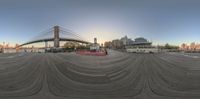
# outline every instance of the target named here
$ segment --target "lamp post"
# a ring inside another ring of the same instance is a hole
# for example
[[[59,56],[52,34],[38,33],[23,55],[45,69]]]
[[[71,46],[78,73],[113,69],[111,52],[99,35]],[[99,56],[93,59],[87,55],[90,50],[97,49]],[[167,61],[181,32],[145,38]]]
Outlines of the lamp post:
[[[3,42],[3,48],[2,52],[4,53],[5,47],[5,42]]]

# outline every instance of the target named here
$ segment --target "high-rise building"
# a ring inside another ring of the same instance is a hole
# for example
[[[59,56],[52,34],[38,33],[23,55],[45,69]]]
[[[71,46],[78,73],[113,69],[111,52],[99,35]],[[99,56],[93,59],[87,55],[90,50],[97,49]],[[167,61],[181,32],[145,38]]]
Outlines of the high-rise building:
[[[97,38],[94,38],[94,44],[97,44]]]
[[[123,45],[128,45],[132,44],[133,40],[129,38],[126,36],[124,37],[123,37],[120,39],[123,43]]]
[[[96,51],[100,50],[100,46],[97,42],[97,38],[94,38],[94,43],[90,45],[90,50],[95,50]]]
[[[122,41],[118,39],[114,40],[112,42],[112,48],[116,48],[119,49],[125,47],[123,45],[123,41]]]

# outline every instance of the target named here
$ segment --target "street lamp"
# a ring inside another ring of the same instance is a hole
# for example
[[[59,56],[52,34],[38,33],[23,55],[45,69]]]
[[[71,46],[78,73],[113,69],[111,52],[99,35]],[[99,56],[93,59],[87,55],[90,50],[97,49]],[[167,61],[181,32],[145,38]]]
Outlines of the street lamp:
[[[2,52],[4,53],[5,47],[5,42],[3,42],[3,48]]]

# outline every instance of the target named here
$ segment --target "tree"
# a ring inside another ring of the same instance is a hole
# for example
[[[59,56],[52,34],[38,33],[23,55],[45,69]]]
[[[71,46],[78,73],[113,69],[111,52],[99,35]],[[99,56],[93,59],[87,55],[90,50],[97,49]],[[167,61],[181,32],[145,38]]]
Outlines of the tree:
[[[105,42],[104,45],[105,48],[111,48],[112,46],[112,42],[110,40],[109,42]]]
[[[181,46],[182,49],[186,49],[187,48],[187,44],[183,43]]]
[[[169,44],[167,44],[169,43],[165,44],[165,47],[164,45],[165,49],[171,49]]]
[[[192,49],[196,49],[194,48],[196,47],[195,42],[192,42],[190,45],[191,50]]]
[[[165,43],[164,49],[179,49],[179,47],[177,46],[170,45],[167,43],[166,45]]]
[[[75,43],[73,42],[66,42],[63,47],[66,48],[75,48]]]

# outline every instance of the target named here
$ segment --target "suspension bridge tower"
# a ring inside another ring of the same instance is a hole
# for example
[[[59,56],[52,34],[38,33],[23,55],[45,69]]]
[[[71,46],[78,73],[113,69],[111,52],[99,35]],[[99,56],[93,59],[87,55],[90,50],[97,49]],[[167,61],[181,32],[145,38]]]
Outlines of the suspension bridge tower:
[[[59,33],[60,31],[59,26],[54,26],[54,46],[55,48],[59,48],[60,46],[60,42]]]

